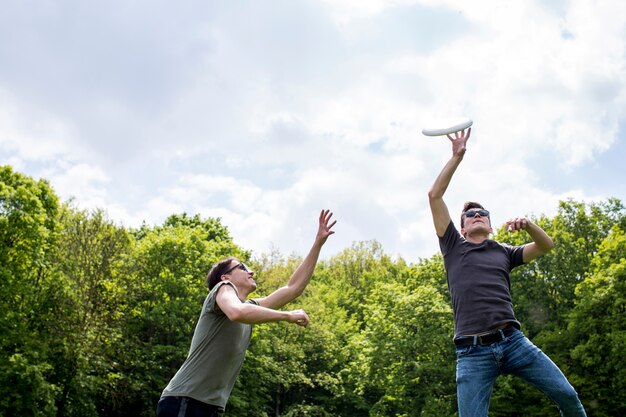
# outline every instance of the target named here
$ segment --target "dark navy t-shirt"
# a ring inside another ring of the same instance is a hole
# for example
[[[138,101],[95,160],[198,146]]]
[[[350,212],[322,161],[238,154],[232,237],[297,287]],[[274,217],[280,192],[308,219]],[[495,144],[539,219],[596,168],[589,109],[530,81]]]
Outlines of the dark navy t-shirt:
[[[523,246],[510,246],[488,239],[479,244],[468,242],[461,236],[451,220],[443,236],[439,238],[440,249],[444,257],[444,265],[446,270],[448,286],[453,304],[455,327],[455,337],[482,333],[510,323],[519,328],[520,326],[514,315],[511,298],[509,273],[513,268],[523,264]]]

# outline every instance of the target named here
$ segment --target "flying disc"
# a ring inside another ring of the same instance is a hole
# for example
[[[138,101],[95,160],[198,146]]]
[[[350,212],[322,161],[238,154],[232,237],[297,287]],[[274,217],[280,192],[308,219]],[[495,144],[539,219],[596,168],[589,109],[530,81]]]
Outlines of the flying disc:
[[[433,124],[429,127],[422,130],[422,133],[427,136],[437,136],[446,135],[458,132],[468,128],[474,124],[472,120],[468,118],[460,118],[456,119],[447,121],[439,122]]]

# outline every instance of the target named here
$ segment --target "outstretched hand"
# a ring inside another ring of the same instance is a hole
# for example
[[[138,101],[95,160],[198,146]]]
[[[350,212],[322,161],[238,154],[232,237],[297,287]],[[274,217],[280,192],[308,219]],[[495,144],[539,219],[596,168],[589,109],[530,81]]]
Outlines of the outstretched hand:
[[[452,146],[453,154],[455,155],[459,154],[462,155],[465,153],[467,140],[469,139],[471,132],[471,126],[469,129],[463,130],[459,132],[455,132],[453,137],[449,134],[447,135],[448,139],[452,142]]]
[[[329,224],[331,218],[333,214],[330,210],[322,210],[319,217],[319,225],[316,237],[316,241],[321,242],[319,243],[324,244],[329,236],[336,232],[330,229],[336,224],[336,220]]]

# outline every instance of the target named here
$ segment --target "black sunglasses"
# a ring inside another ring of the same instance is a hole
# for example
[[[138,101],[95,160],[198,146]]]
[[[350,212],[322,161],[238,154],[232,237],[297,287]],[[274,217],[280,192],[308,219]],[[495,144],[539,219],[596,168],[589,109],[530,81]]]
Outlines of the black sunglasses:
[[[252,271],[242,262],[232,267],[222,274],[223,275],[227,274],[238,268],[248,273]]]
[[[478,214],[482,217],[489,217],[489,211],[484,209],[470,209],[463,213],[464,216],[469,217],[473,217],[477,214]]]

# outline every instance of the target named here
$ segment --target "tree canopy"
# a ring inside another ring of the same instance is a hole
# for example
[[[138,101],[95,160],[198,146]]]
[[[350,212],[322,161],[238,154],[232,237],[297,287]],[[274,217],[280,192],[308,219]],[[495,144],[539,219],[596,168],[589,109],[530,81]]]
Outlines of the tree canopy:
[[[199,215],[173,214],[161,224],[130,229],[113,223],[102,210],[85,211],[60,201],[46,180],[37,181],[6,166],[0,166],[0,322],[2,326],[0,369],[0,416],[153,416],[160,393],[185,358],[206,291],[205,277],[212,264],[227,256],[236,256],[254,268],[259,289],[253,297],[264,296],[285,283],[301,261],[298,255],[254,254],[236,244],[219,218],[202,219]],[[452,312],[441,254],[435,254],[414,264],[387,255],[379,242],[356,242],[331,258],[319,262],[309,288],[289,308],[304,308],[312,319],[307,329],[280,323],[256,325],[245,363],[226,410],[226,417],[251,416],[319,417],[340,416],[363,417],[456,416],[455,366]],[[594,203],[562,201],[555,216],[533,218],[556,242],[553,252],[514,271],[511,278],[515,311],[525,333],[557,363],[575,386],[590,416],[620,416],[626,414],[626,372],[621,365],[626,342],[626,211],[618,199]],[[557,408],[527,383],[503,376],[494,389],[490,416],[557,416]],[[493,238],[514,245],[528,242],[525,234],[511,234],[501,227]]]

